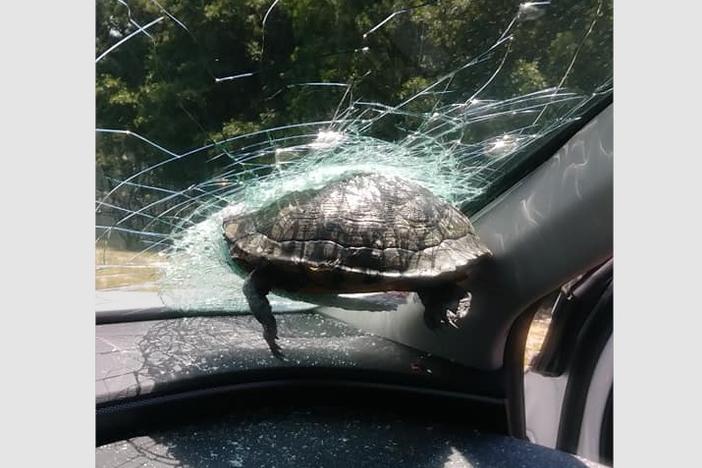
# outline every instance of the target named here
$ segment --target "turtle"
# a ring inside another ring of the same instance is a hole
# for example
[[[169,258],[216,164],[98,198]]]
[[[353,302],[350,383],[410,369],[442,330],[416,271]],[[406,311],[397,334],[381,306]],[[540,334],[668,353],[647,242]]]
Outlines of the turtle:
[[[270,291],[299,298],[320,295],[400,291],[417,293],[424,307],[423,317],[427,327],[433,330],[443,325],[457,326],[470,307],[471,293],[458,283],[465,283],[492,254],[478,237],[468,217],[455,207],[418,183],[398,176],[366,172],[353,172],[337,178],[318,188],[289,192],[259,209],[224,217],[222,227],[229,258],[237,271],[245,277],[242,290],[250,309],[263,328],[263,336],[274,356],[283,357],[277,338],[277,326],[267,295]]]

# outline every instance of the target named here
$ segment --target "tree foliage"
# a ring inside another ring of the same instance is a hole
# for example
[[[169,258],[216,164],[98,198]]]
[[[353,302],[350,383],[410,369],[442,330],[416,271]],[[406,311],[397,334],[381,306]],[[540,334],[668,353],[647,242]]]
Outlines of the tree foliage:
[[[96,63],[96,120],[99,128],[130,130],[178,154],[229,137],[286,124],[327,120],[333,117],[346,90],[343,86],[309,86],[304,83],[351,83],[353,98],[394,106],[488,50],[516,18],[518,23],[510,43],[452,79],[453,94],[441,99],[464,100],[489,81],[481,96],[499,100],[558,85],[587,94],[612,76],[612,0],[552,2],[536,19],[517,18],[519,2],[504,0],[447,0],[430,2],[389,0],[281,0],[272,7],[274,0],[131,0],[98,0],[96,11],[96,57],[152,20],[164,18],[146,30],[138,33]],[[122,179],[162,160],[164,155],[138,141],[111,134],[98,134],[98,168],[107,178]],[[180,189],[216,171],[218,162],[192,161],[172,169],[150,172],[151,184]],[[393,139],[397,122],[377,128],[378,136]],[[410,104],[421,111],[436,103],[429,97]],[[380,28],[372,29],[394,12],[398,12]],[[226,77],[251,74],[234,80]]]

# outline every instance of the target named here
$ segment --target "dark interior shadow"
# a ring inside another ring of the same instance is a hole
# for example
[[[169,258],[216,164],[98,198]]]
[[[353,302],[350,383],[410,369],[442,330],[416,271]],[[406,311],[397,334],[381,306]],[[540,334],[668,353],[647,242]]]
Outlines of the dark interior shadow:
[[[586,467],[585,463],[571,455],[505,436],[491,435],[441,424],[427,425],[403,416],[381,411],[361,412],[335,407],[316,407],[283,410],[257,407],[247,413],[223,417],[205,424],[190,425],[97,448],[97,466],[105,467],[150,466],[162,467],[171,466],[215,467],[224,466],[247,467],[350,467],[407,466],[424,468],[489,466],[494,467],[536,466],[541,467]]]

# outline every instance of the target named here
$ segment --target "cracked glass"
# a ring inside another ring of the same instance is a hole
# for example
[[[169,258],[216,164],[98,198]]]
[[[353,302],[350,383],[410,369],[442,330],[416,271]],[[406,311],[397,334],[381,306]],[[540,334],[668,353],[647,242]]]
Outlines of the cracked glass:
[[[516,180],[539,155],[539,150],[612,95],[612,1],[515,1],[343,1],[217,0],[204,2],[100,0],[96,6],[96,288],[105,293],[125,293],[137,306],[147,304],[155,294],[164,308],[199,314],[220,311],[250,313],[242,292],[242,278],[233,271],[222,233],[222,221],[233,212],[253,211],[296,191],[321,188],[342,174],[360,171],[396,175],[415,182],[467,214],[474,214]],[[269,298],[275,312],[307,310],[309,303],[273,295]],[[405,299],[397,295],[385,295],[374,302],[395,307]]]

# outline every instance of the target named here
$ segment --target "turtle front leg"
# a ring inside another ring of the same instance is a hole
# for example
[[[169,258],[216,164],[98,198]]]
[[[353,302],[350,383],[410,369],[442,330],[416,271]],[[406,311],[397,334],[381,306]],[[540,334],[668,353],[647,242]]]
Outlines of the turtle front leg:
[[[471,293],[462,289],[455,285],[419,290],[418,294],[424,307],[424,321],[428,328],[432,330],[436,329],[441,325],[449,325],[455,328],[459,328],[461,320],[466,317],[470,309],[472,297]]]
[[[423,318],[426,326],[431,330],[436,330],[442,324],[446,314],[444,305],[439,291],[435,289],[424,289],[417,291],[417,293],[424,307]]]
[[[256,319],[260,322],[263,327],[263,337],[267,343],[272,353],[276,358],[283,359],[283,355],[280,346],[276,343],[277,335],[277,323],[266,295],[272,290],[270,284],[260,270],[253,270],[246,278],[243,285],[243,292],[246,298],[251,311]]]

